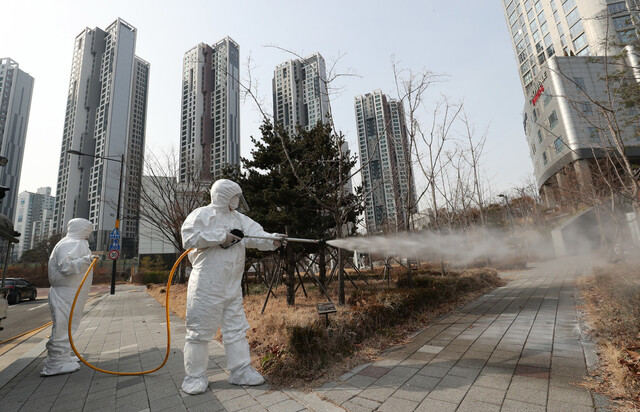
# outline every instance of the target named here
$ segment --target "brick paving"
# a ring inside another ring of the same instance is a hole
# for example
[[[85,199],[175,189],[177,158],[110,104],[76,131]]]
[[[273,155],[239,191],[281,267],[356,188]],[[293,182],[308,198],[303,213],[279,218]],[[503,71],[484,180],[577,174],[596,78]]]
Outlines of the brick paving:
[[[501,274],[509,280],[508,284],[455,311],[416,335],[409,344],[392,349],[380,361],[357,368],[333,382],[315,390],[322,397],[350,411],[555,411],[608,411],[607,400],[577,385],[587,376],[587,363],[593,363],[595,349],[582,335],[577,309],[580,303],[579,291],[576,286],[576,280],[590,269],[589,260],[574,257],[533,264],[529,269]]]
[[[308,393],[291,390],[271,390],[268,384],[257,387],[240,387],[229,384],[223,347],[215,342],[210,343],[209,391],[192,397],[179,390],[184,374],[183,366],[184,324],[177,316],[171,319],[171,356],[163,369],[145,376],[114,376],[96,372],[84,365],[76,373],[45,378],[39,376],[45,356],[44,341],[13,364],[22,366],[0,371],[0,403],[2,411],[48,410],[53,411],[303,411],[480,411],[582,411],[607,410],[607,401],[576,385],[586,376],[588,366],[594,359],[593,346],[584,341],[576,307],[580,304],[575,280],[589,268],[586,259],[568,258],[535,264],[528,270],[506,273],[508,284],[455,311],[414,336],[410,343],[390,350],[379,361],[355,368],[340,378]],[[102,297],[90,307],[79,328],[76,346],[88,361],[104,369],[130,371],[150,369],[160,364],[166,351],[166,326],[163,308],[141,288],[133,288]]]

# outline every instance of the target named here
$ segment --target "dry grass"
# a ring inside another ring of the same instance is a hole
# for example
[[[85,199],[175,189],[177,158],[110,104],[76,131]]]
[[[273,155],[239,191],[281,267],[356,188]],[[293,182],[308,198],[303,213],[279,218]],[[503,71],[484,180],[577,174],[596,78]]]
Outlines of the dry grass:
[[[473,299],[501,283],[493,270],[468,270],[464,272],[453,272],[451,277],[462,281],[477,277],[483,279],[482,286],[456,295],[431,307],[427,310],[417,311],[399,321],[394,317],[394,324],[381,326],[375,333],[367,333],[365,338],[343,345],[348,347],[339,347],[345,335],[353,335],[361,322],[363,309],[352,306],[337,307],[338,312],[330,315],[331,328],[327,331],[324,326],[325,317],[319,318],[315,304],[325,302],[326,298],[312,285],[305,283],[308,296],[304,295],[301,288],[296,292],[296,306],[290,307],[286,304],[286,290],[283,285],[275,291],[278,298],[270,297],[264,315],[260,314],[265,301],[266,292],[245,296],[244,307],[251,328],[247,334],[254,358],[253,365],[266,375],[272,387],[292,387],[304,389],[335,379],[357,365],[377,359],[383,350],[391,346],[405,342],[411,333],[425,326],[436,318]],[[291,347],[291,332],[302,327],[324,334],[319,345],[326,345],[328,339],[335,339],[339,349],[331,348],[331,356],[320,358],[316,356],[296,356]],[[184,319],[186,304],[186,285],[171,286],[170,307],[177,315]],[[367,292],[361,291],[365,286],[362,281],[358,282],[360,296],[386,290],[387,282],[365,274],[368,278]],[[164,304],[164,285],[150,285],[149,293]],[[396,279],[403,276],[403,269],[395,267],[392,271],[391,287],[395,290]],[[337,282],[330,284],[329,292],[335,302]],[[354,287],[347,281],[347,296],[356,296]],[[354,313],[359,312],[359,317],[354,321]],[[221,340],[220,332],[215,338]],[[488,284],[486,278],[493,278]],[[362,298],[357,305],[362,306]]]
[[[613,399],[620,411],[640,410],[640,264],[621,264],[601,267],[594,270],[594,277],[583,285],[583,295],[588,319],[592,327],[592,333],[597,340],[599,347],[600,366],[588,384],[590,388],[606,395]]]

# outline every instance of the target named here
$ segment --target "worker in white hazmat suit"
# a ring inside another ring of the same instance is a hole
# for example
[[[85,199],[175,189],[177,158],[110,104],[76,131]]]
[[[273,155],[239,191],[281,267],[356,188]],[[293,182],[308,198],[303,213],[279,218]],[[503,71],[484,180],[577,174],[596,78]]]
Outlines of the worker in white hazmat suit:
[[[84,276],[92,261],[91,252],[89,248],[88,239],[92,232],[92,224],[87,219],[75,218],[68,222],[66,236],[59,241],[54,248],[49,259],[48,268],[48,275],[50,286],[48,298],[53,324],[52,332],[46,346],[48,353],[41,375],[46,376],[62,374],[77,371],[80,367],[77,356],[71,354],[68,332],[69,316],[76,292]],[[76,302],[72,324],[72,333],[75,332],[81,320],[84,308],[92,282],[92,273],[90,273],[85,282]]]
[[[242,190],[237,183],[221,178],[211,186],[211,204],[194,210],[187,218],[181,228],[184,248],[194,248],[189,254],[192,267],[188,285],[186,316],[186,341],[184,351],[185,378],[182,385],[183,391],[190,394],[205,393],[209,383],[206,373],[209,355],[208,345],[220,325],[227,359],[227,367],[230,372],[229,382],[238,385],[261,385],[265,380],[250,364],[250,352],[246,332],[249,328],[242,304],[241,282],[244,269],[245,248],[256,248],[264,251],[277,249],[283,242],[275,240],[240,238],[245,235],[281,237],[285,235],[266,233],[259,224],[236,210],[241,200]],[[232,234],[232,230],[241,237]]]

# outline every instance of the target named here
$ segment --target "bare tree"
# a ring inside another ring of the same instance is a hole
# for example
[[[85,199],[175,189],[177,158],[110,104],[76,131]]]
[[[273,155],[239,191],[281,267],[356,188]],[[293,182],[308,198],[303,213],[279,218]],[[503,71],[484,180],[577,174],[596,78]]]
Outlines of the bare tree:
[[[431,204],[433,208],[433,225],[440,239],[441,231],[441,227],[439,205],[439,198],[437,194],[436,180],[443,170],[442,157],[446,145],[451,137],[453,125],[459,117],[463,108],[461,104],[450,104],[447,98],[444,98],[437,103],[433,112],[431,126],[427,134],[418,126],[418,134],[422,143],[426,148],[426,153],[422,156],[416,156],[419,168],[426,180],[431,193]],[[442,275],[446,274],[443,257],[440,253],[440,262]]]
[[[178,181],[180,173],[178,157],[175,151],[171,151],[157,155],[152,152],[147,152],[145,159],[145,174],[142,180],[142,184],[137,190],[140,201],[139,216],[142,222],[147,224],[155,231],[159,233],[178,250],[179,255],[185,250],[182,243],[181,228],[184,221],[191,211],[208,203],[208,193],[210,182],[202,180],[199,167],[195,163],[188,165],[187,179],[183,182]]]

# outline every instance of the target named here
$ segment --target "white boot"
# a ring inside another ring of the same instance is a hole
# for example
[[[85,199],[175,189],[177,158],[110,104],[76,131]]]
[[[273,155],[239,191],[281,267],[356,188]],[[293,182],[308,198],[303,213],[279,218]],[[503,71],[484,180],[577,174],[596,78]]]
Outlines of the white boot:
[[[183,381],[182,385],[182,389],[185,393],[193,395],[203,393],[207,390],[209,384],[207,376],[202,376],[196,377],[186,376]]]
[[[46,364],[41,372],[41,376],[51,376],[69,373],[74,372],[80,369],[79,363],[74,361],[70,361],[62,364],[62,365],[56,367],[52,367]]]
[[[184,361],[186,377],[184,379],[182,385],[182,389],[185,393],[192,394],[198,394],[206,391],[209,383],[208,378],[205,372],[207,368],[209,352],[208,347],[208,342],[194,342],[186,341],[184,349]]]
[[[229,378],[229,383],[237,385],[248,385],[252,386],[261,385],[265,382],[265,378],[250,365],[245,366],[240,368],[232,371]]]

